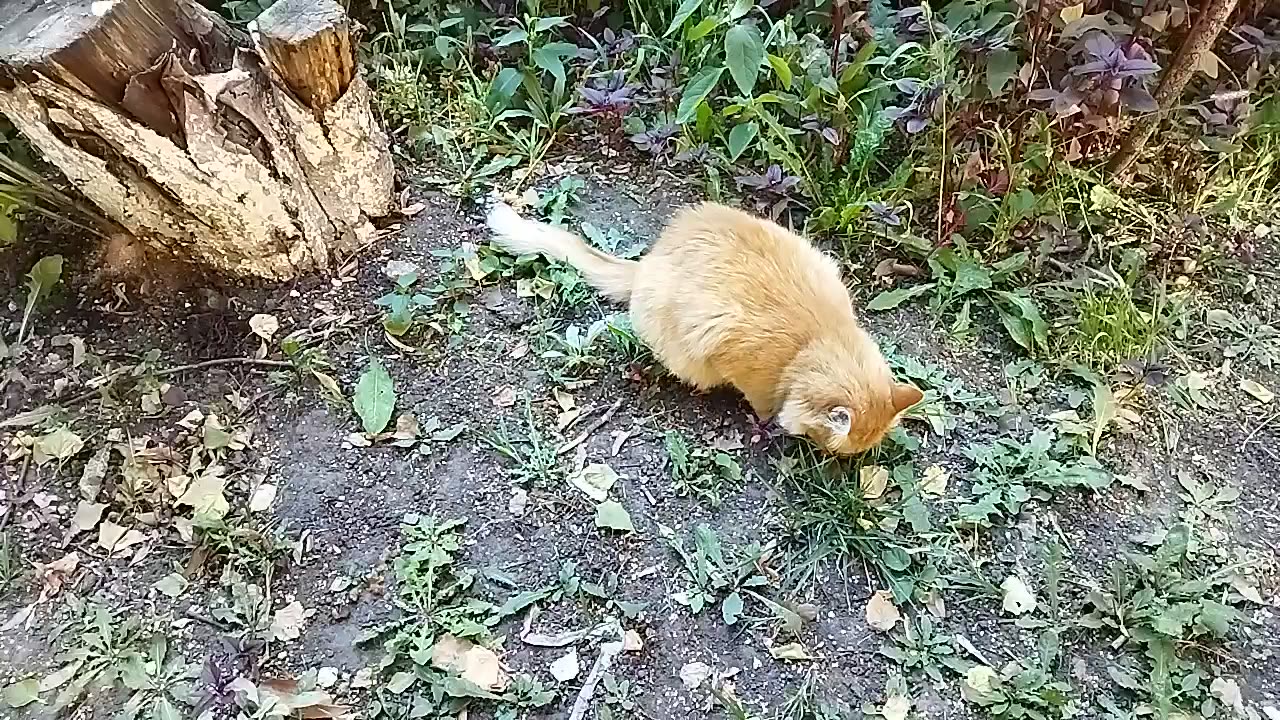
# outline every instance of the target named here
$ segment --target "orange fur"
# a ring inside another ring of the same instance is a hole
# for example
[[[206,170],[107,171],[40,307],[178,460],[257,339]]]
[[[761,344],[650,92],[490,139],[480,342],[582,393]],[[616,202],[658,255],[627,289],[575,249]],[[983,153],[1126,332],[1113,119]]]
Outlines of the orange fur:
[[[876,446],[905,410],[923,398],[917,387],[896,383],[875,341],[859,326],[836,263],[801,237],[776,224],[721,205],[706,203],[679,211],[649,252],[638,261],[621,260],[589,247],[575,234],[518,216],[510,207],[499,205],[488,217],[500,245],[519,253],[539,253],[574,264],[591,284],[613,299],[629,301],[633,329],[673,374],[700,390],[730,383],[742,392],[759,417],[774,417],[788,433],[807,436],[835,454],[854,454]]]

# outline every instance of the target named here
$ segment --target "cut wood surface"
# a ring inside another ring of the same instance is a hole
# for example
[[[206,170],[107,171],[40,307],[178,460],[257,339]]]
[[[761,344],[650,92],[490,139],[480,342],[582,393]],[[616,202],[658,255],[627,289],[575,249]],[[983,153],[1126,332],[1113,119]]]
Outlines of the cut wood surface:
[[[332,256],[353,251],[372,235],[371,219],[389,214],[394,204],[394,171],[386,138],[370,108],[370,92],[356,68],[351,21],[333,0],[282,0],[280,10],[262,17],[258,44],[191,0],[113,0],[0,0],[0,55],[0,65],[11,78],[0,89],[0,110],[77,189],[150,250],[225,273],[279,279],[329,267]]]

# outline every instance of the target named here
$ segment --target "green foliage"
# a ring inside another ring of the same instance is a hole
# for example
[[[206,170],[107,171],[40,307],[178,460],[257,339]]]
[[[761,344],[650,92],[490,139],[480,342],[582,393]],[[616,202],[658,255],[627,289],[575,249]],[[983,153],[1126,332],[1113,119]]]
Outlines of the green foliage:
[[[1025,503],[1033,498],[1047,501],[1053,492],[1067,487],[1099,491],[1112,485],[1113,477],[1091,456],[1080,456],[1074,446],[1065,438],[1055,438],[1053,431],[1035,430],[1025,442],[1003,437],[988,445],[978,445],[967,448],[961,453],[975,463],[975,469],[969,474],[971,499],[956,510],[956,522],[963,526],[991,527],[1000,518],[1013,517],[1019,513]]]
[[[552,487],[564,479],[565,473],[551,439],[535,420],[530,402],[526,396],[524,402],[521,434],[514,435],[504,419],[496,432],[480,439],[513,464],[509,471],[516,482],[543,487]]]
[[[691,584],[687,589],[676,594],[673,598],[696,615],[718,603],[723,621],[728,625],[734,625],[742,618],[745,608],[745,597],[750,595],[749,589],[766,587],[770,582],[759,571],[760,564],[772,551],[772,544],[764,546],[754,543],[745,548],[725,547],[717,533],[706,525],[700,524],[694,529],[692,549],[687,547],[684,540],[676,535],[670,528],[660,527],[660,533],[667,541],[669,546],[680,558]]]
[[[1138,647],[1142,653],[1108,669],[1114,683],[1155,707],[1157,717],[1169,718],[1174,709],[1197,709],[1211,716],[1214,701],[1208,690],[1209,674],[1204,662],[1213,645],[1241,632],[1247,622],[1245,614],[1236,607],[1244,599],[1233,590],[1233,569],[1212,569],[1202,557],[1202,541],[1191,524],[1178,523],[1155,536],[1150,554],[1130,552],[1112,563],[1106,585],[1091,589],[1086,598],[1085,613],[1078,621],[1081,626],[1115,635],[1114,647]]]
[[[390,421],[395,406],[396,396],[391,376],[383,365],[374,358],[358,380],[352,400],[353,409],[361,421],[365,434],[374,435],[382,432]]]
[[[721,504],[723,491],[726,484],[731,488],[739,486],[743,483],[743,472],[738,462],[728,453],[697,445],[691,445],[683,434],[673,429],[665,432],[663,444],[670,465],[672,477],[678,492],[683,495],[694,495],[716,507]]]
[[[501,690],[483,688],[468,680],[461,671],[440,660],[445,647],[482,647],[493,639],[489,628],[504,616],[500,609],[477,597],[477,573],[460,565],[463,520],[441,521],[433,517],[406,516],[402,529],[405,542],[393,564],[396,585],[393,602],[400,611],[399,617],[365,634],[359,641],[362,645],[380,644],[383,655],[367,716],[374,718],[401,718],[412,709],[413,716],[444,720],[462,713],[486,711],[500,718],[513,718],[550,704],[556,695],[531,676],[519,675]]]

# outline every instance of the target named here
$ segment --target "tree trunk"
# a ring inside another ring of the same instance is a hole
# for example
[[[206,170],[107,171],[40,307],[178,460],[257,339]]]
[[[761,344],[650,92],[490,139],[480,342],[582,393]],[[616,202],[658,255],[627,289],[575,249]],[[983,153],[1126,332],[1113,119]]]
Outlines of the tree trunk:
[[[1198,68],[1203,53],[1211,50],[1238,4],[1238,0],[1208,0],[1202,7],[1199,16],[1183,42],[1154,94],[1159,110],[1140,119],[1133,127],[1110,163],[1109,172],[1114,177],[1123,178],[1141,153],[1164,117],[1178,104],[1188,83]]]
[[[278,279],[328,267],[331,256],[356,249],[373,233],[370,219],[390,214],[394,199],[394,173],[387,139],[370,110],[370,92],[356,66],[352,24],[336,0],[279,0],[257,20],[252,40],[191,0],[0,0],[0,33],[0,67],[9,77],[0,83],[0,110],[31,143],[107,216],[153,252],[233,275]]]

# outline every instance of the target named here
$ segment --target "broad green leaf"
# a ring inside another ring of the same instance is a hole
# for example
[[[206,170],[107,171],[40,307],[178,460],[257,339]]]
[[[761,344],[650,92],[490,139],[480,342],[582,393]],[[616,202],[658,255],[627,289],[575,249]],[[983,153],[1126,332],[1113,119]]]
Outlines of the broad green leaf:
[[[1155,716],[1159,720],[1168,720],[1173,707],[1174,693],[1172,674],[1176,658],[1172,642],[1161,638],[1156,638],[1148,643],[1147,655],[1151,661],[1150,683],[1149,687],[1156,711]]]
[[[793,76],[789,63],[783,58],[772,54],[767,54],[767,60],[772,68],[777,79],[784,89],[789,90],[792,88]]]
[[[735,21],[749,13],[755,4],[754,0],[736,0],[728,12],[728,20]]]
[[[1176,639],[1181,637],[1187,627],[1195,618],[1200,609],[1199,604],[1190,602],[1175,603],[1156,615],[1152,627],[1158,632]]]
[[[690,28],[686,33],[686,38],[691,41],[695,41],[704,37],[717,27],[719,23],[719,18],[712,16],[704,19],[696,25]]]
[[[669,37],[677,31],[701,5],[702,0],[684,0],[673,17],[672,21],[666,32],[664,33],[664,37]]]
[[[528,33],[524,30],[520,28],[516,28],[509,31],[495,41],[494,46],[501,47],[528,40]]]
[[[694,118],[698,108],[706,98],[714,89],[724,71],[723,67],[705,68],[684,87],[679,105],[677,110],[676,123],[681,125],[686,124]]]
[[[758,125],[753,121],[736,125],[730,132],[728,140],[728,149],[732,160],[736,161],[749,146],[758,134]]]
[[[1216,637],[1223,638],[1230,632],[1233,624],[1241,621],[1243,617],[1239,611],[1232,607],[1213,600],[1203,600],[1200,605],[1200,612],[1197,618],[1197,623]]]
[[[736,591],[726,596],[721,605],[722,617],[726,625],[735,625],[740,618],[744,610],[744,602],[740,593]]]
[[[609,500],[596,505],[595,521],[596,527],[625,532],[635,532],[630,516],[622,505],[615,501]]]
[[[353,398],[353,408],[360,419],[365,432],[372,435],[382,432],[390,421],[394,408],[396,399],[391,377],[385,367],[376,360],[372,360],[369,366],[361,376],[356,386]]]
[[[1035,352],[1037,348],[1047,351],[1048,347],[1047,325],[1034,301],[1029,298],[1006,291],[995,291],[994,295],[1012,307],[1024,325],[1026,342],[1019,341],[1020,345],[1031,352]],[[1009,328],[1009,322],[1006,318],[1006,313],[1002,310],[1002,319]]]
[[[987,74],[987,85],[992,97],[999,97],[1003,92],[1010,79],[1017,75],[1019,68],[1017,52],[1007,50],[995,50],[988,55],[986,68]]]
[[[968,257],[963,257],[959,258],[954,268],[954,279],[951,289],[952,297],[959,297],[971,291],[990,289],[992,285],[991,271]]]
[[[522,78],[521,73],[514,68],[506,67],[499,71],[490,86],[485,101],[486,107],[492,110],[501,110],[507,107],[520,85]]]
[[[534,30],[538,33],[544,32],[553,28],[567,25],[568,16],[557,16],[555,17],[539,18],[535,23]]]
[[[4,702],[11,708],[21,708],[38,701],[39,697],[39,681],[33,677],[7,686],[3,692]]]
[[[27,287],[29,291],[28,303],[33,304],[46,297],[60,280],[63,268],[63,259],[61,255],[50,255],[42,258],[33,265],[28,275]]]
[[[151,717],[155,720],[182,720],[182,715],[178,710],[166,696],[162,695],[156,698]]]
[[[725,51],[726,63],[733,79],[744,97],[750,97],[756,83],[760,67],[765,59],[765,51],[761,35],[755,27],[741,22],[729,30],[725,37]]]
[[[866,309],[870,311],[881,311],[895,308],[909,300],[924,294],[934,287],[936,283],[927,283],[919,285],[881,292],[867,304]]]

